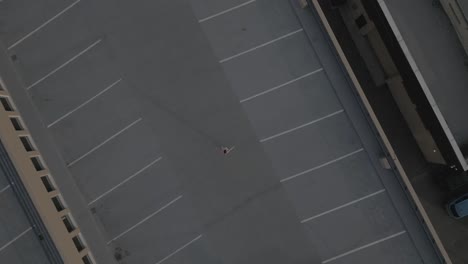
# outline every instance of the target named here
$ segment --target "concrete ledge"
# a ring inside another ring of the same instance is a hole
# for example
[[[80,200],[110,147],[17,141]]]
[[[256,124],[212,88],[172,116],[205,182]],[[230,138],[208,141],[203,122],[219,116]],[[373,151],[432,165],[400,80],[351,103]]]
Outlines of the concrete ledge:
[[[401,33],[397,26],[395,21],[387,5],[384,0],[378,0],[378,4],[382,10],[389,25],[397,39],[400,46],[424,93],[431,106],[433,111],[445,134],[457,158],[460,165],[464,171],[468,171],[468,164],[457,142],[456,142],[452,132],[449,127],[434,97],[415,60],[409,49],[407,44],[403,38]]]
[[[6,50],[0,46],[0,83],[2,87],[2,96],[7,97],[14,107],[13,111],[6,111],[1,107],[0,112],[0,138],[11,161],[13,170],[17,170],[17,176],[23,184],[25,191],[32,202],[31,208],[35,208],[44,226],[43,237],[51,239],[49,245],[50,251],[55,251],[55,259],[51,259],[52,263],[82,264],[84,255],[88,254],[89,258],[97,263],[114,263],[91,215],[70,177],[67,179],[68,171],[63,168],[64,164],[60,157],[55,155],[52,141],[47,139],[47,132],[37,116],[27,93],[12,66]],[[27,136],[31,139],[34,150],[28,152],[18,136]],[[46,176],[53,179],[53,190],[48,191],[40,176]],[[61,218],[66,216],[72,219],[74,230],[70,233]],[[21,122],[22,130],[15,129],[10,120],[12,116],[18,117]],[[72,239],[78,235],[84,249],[79,251]],[[32,164],[31,157],[38,157],[40,165]],[[57,208],[51,198],[58,199],[61,209]],[[61,177],[51,177],[57,174]],[[54,153],[54,157],[49,153]]]
[[[393,149],[368,100],[347,59],[329,24],[321,7],[317,0],[311,0],[315,9],[321,20],[325,29],[327,32],[333,45],[349,76],[356,90],[356,91],[369,115],[370,118],[378,133],[400,176],[402,181],[405,186],[410,197],[414,203],[423,223],[425,224],[427,231],[433,241],[434,246],[437,250],[445,263],[452,263],[443,245],[430,220],[415,191],[409,179]]]

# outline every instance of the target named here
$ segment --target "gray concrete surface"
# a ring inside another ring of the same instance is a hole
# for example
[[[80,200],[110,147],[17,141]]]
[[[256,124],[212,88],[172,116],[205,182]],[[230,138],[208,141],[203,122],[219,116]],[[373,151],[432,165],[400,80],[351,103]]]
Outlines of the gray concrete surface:
[[[455,2],[457,2],[457,3],[460,7],[465,18],[466,19],[467,19],[468,13],[468,2],[466,1],[461,0],[461,1],[459,0]]]
[[[432,94],[457,142],[466,156],[466,145],[468,141],[468,127],[464,113],[468,112],[468,105],[465,100],[468,96],[468,78],[465,53],[455,31],[443,9],[436,1],[428,1],[420,0],[412,1],[399,0],[395,1],[385,1],[412,55]],[[413,15],[418,12],[418,16]]]
[[[50,263],[43,249],[35,232],[31,229],[31,225],[28,220],[14,193],[1,168],[0,169],[0,263],[23,264],[41,264]]]
[[[18,58],[12,62],[35,106],[19,108],[24,112],[38,111],[42,124],[29,115],[28,119],[41,139],[46,160],[54,163],[52,169],[67,165],[69,172],[54,177],[72,177],[74,184],[58,178],[58,184],[79,192],[81,197],[68,198],[82,217],[77,220],[83,227],[85,237],[96,237],[107,242],[117,262],[130,263],[437,263],[438,259],[416,218],[394,174],[379,167],[377,159],[382,152],[312,13],[292,8],[288,1],[252,1],[236,8],[242,1],[141,1],[137,4],[124,1],[82,1],[7,51]],[[7,47],[45,22],[49,10],[63,10],[73,2],[43,2],[42,13],[6,17],[2,39]],[[86,204],[99,229],[98,234],[90,234],[92,223],[79,208]],[[8,10],[21,10],[28,2],[3,1]],[[222,146],[235,148],[227,156],[221,153]],[[55,147],[61,156],[53,160],[54,155]],[[90,249],[100,246],[95,240]]]
[[[447,172],[426,162],[408,129],[403,129],[406,125],[395,106],[393,102],[389,101],[390,95],[382,90],[375,87],[369,87],[368,95],[391,142],[420,199],[447,251],[453,263],[468,263],[468,255],[465,250],[468,246],[467,220],[463,219],[459,220],[451,219],[445,209],[445,205],[453,195],[446,189],[444,179]],[[390,4],[394,9],[392,15],[401,19],[399,25],[400,31],[406,31],[405,42],[414,46],[411,52],[415,52],[419,59],[418,63],[422,65],[426,71],[422,73],[441,81],[453,82],[454,80],[444,79],[439,71],[449,74],[462,74],[463,66],[459,63],[463,58],[462,51],[458,51],[459,44],[456,35],[440,7],[425,1],[418,1],[407,3],[394,1]],[[463,97],[466,91],[456,90],[466,86],[462,82],[458,82],[457,86],[444,86],[443,90],[448,92],[442,96],[442,100],[450,100],[458,93],[457,97]],[[462,118],[463,106],[454,101],[450,107],[458,117]],[[409,17],[410,12],[416,8],[422,11],[423,15],[416,21]],[[451,55],[435,63],[435,57],[446,56],[448,51]],[[446,47],[435,52],[434,45],[447,45]],[[437,91],[441,87],[432,82],[432,90]],[[447,37],[442,39],[434,38],[437,33]],[[437,68],[437,72],[429,71],[427,67]],[[436,44],[422,40],[431,38]],[[423,27],[431,31],[420,31]],[[460,54],[453,57],[451,53]],[[455,68],[455,72],[448,72]],[[416,31],[410,34],[411,29]],[[422,20],[426,25],[420,24]],[[422,58],[421,52],[425,52]],[[456,113],[457,108],[460,112]]]
[[[443,243],[453,263],[461,264],[468,262],[468,256],[465,249],[468,245],[467,221],[463,219],[457,221],[449,217],[445,209],[445,205],[451,196],[444,188],[443,180],[445,173],[440,167],[429,164],[424,158],[400,112],[393,100],[391,94],[386,88],[375,86],[374,82],[364,80],[371,80],[368,72],[360,66],[364,65],[357,56],[360,56],[351,45],[346,46],[348,58],[353,64],[353,69],[361,79],[361,83],[371,104],[391,143],[397,154],[402,165],[410,179],[431,221]],[[344,25],[339,23],[339,19],[330,15],[329,19],[333,20],[335,26],[334,31],[342,38],[342,42],[352,41],[346,38],[346,33],[343,33]]]

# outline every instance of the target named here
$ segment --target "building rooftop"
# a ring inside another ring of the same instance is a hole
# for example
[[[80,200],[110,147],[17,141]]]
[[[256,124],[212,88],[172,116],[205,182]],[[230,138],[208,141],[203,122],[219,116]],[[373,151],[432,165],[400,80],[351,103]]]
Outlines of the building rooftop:
[[[44,264],[49,263],[47,256],[31,223],[23,210],[23,208],[17,198],[9,181],[6,176],[2,167],[0,167],[0,263],[15,263],[22,264],[31,263]],[[26,254],[23,252],[29,252]]]
[[[394,171],[382,169],[379,162],[382,150],[349,83],[314,14],[286,1],[163,1],[143,1],[138,4],[128,1],[79,1],[53,2],[28,7],[22,2],[9,2],[3,37],[9,55],[15,57],[11,65],[25,86],[11,91],[51,171],[56,170],[57,183],[72,211],[80,212],[77,221],[84,237],[88,240],[97,262],[112,258],[127,263],[390,263],[439,263],[439,258],[403,190]],[[232,150],[226,156],[221,150],[224,146]],[[73,189],[79,198],[65,189]],[[107,250],[95,250],[100,245]]]
[[[448,126],[455,140],[466,156],[464,149],[468,143],[468,124],[465,113],[468,113],[468,105],[466,100],[468,96],[468,78],[465,53],[454,29],[442,7],[429,1],[419,0],[409,1],[399,0],[385,2],[398,30],[417,66],[435,101],[435,107],[439,109]]]
[[[461,9],[464,15],[466,20],[468,20],[468,1],[464,0],[457,0],[457,2]]]

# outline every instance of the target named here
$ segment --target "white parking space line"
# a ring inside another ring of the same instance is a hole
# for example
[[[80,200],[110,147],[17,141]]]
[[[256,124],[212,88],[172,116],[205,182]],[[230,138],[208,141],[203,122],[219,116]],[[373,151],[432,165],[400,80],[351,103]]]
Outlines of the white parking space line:
[[[137,227],[152,217],[156,215],[174,203],[183,197],[181,194],[180,196],[179,196],[162,207],[155,212],[146,217],[134,225],[115,237],[106,243],[109,245],[112,242],[118,239],[129,232]]]
[[[364,249],[370,247],[388,240],[393,238],[397,237],[406,233],[406,231],[402,231],[397,233],[386,237],[375,241],[371,243],[365,245],[354,249],[344,253],[328,259],[324,261],[322,261],[322,264],[325,264],[341,258],[359,251]]]
[[[269,89],[251,96],[244,99],[240,100],[240,103],[243,103],[251,100],[259,96],[261,96],[271,92],[288,85],[300,80],[317,73],[323,71],[323,68],[319,68],[319,69],[313,71],[296,78],[284,83]]]
[[[342,156],[327,162],[307,170],[301,172],[280,180],[280,182],[285,182],[313,171],[327,166],[346,158],[356,154],[364,150],[365,149],[361,148],[357,150]]]
[[[225,14],[242,7],[252,3],[256,1],[257,0],[250,0],[252,1],[248,1],[233,7],[220,12],[202,19],[199,20],[199,24],[200,23],[207,21],[211,19],[219,16]]]
[[[366,199],[370,198],[386,191],[385,189],[382,189],[378,191],[362,197],[332,209],[321,213],[311,217],[305,219],[301,221],[301,223],[305,223],[320,217],[331,213],[341,209],[357,203]]]
[[[24,231],[10,241],[1,247],[0,248],[0,252],[9,246],[24,235],[28,232],[32,230],[32,227],[30,227]]]
[[[139,118],[124,128],[107,139],[78,158],[68,164],[68,167],[70,167],[79,161],[98,149],[108,142],[110,141],[122,133],[136,124],[142,120],[142,118]]]
[[[286,38],[303,31],[302,27],[301,29],[299,29],[289,33],[277,38],[262,44],[247,50],[239,53],[235,55],[228,57],[219,61],[221,63],[223,63],[238,57],[256,50],[263,47],[267,46],[273,43]]]
[[[0,195],[2,193],[11,187],[12,186],[8,185],[7,186],[1,189],[0,190]]]
[[[124,180],[112,188],[102,194],[90,202],[89,201],[88,206],[94,203],[100,199],[107,195],[127,182],[131,180],[133,178],[137,176],[144,171],[153,165],[158,162],[163,158],[161,157],[160,157],[155,160],[138,171],[133,174],[129,177]]]
[[[259,141],[262,143],[266,142],[273,139],[284,135],[295,131],[305,127],[321,121],[336,115],[341,113],[345,111],[342,109],[337,111],[322,117],[309,122],[293,128],[279,133],[262,139]]]
[[[119,79],[94,96],[89,99],[72,110],[62,116],[53,122],[46,126],[49,128],[56,124],[70,115],[95,99],[113,87],[121,81],[123,79]]]
[[[176,250],[172,253],[159,261],[156,263],[154,264],[159,264],[163,263],[166,260],[170,258],[182,250],[198,240],[203,236],[201,235],[198,236],[192,240]]]
[[[9,50],[20,44],[22,42],[31,36],[53,21],[64,13],[66,12],[82,0],[77,0],[56,15],[51,18],[37,28],[26,35],[17,41],[13,44],[8,47],[8,51]]]
[[[99,39],[93,43],[85,49],[81,51],[77,54],[55,69],[47,74],[46,75],[27,87],[28,90],[32,88],[46,79],[58,71],[72,62],[91,49],[102,41],[102,39]]]

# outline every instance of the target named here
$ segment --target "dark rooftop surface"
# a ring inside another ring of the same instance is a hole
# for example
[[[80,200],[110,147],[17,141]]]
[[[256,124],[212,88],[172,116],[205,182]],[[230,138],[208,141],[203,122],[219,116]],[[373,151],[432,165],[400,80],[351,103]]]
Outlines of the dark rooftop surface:
[[[449,19],[440,5],[436,4],[432,1],[418,0],[407,1],[403,0],[385,1],[406,44],[415,61],[417,66],[434,98],[436,104],[440,110],[447,123],[448,127],[451,131],[455,140],[462,149],[468,144],[468,124],[467,120],[468,106],[467,100],[468,96],[468,78],[465,52]]]

